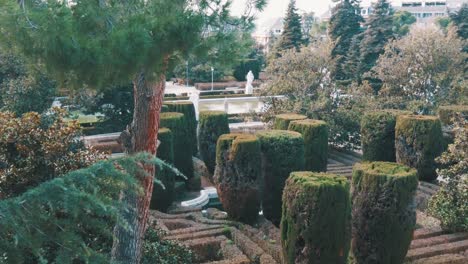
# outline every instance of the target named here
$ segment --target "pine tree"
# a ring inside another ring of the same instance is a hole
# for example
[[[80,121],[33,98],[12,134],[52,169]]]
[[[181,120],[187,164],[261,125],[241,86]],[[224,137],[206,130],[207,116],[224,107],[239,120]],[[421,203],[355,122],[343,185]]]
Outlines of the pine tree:
[[[460,37],[464,39],[468,39],[468,3],[464,3],[460,10],[457,12],[450,14],[450,17],[453,22],[457,28],[457,32]]]
[[[186,54],[201,47],[208,47],[217,41],[222,41],[228,25],[244,26],[250,28],[252,20],[250,16],[243,16],[241,20],[234,20],[228,13],[229,4],[223,4],[216,0],[202,0],[195,6],[190,0],[139,0],[121,1],[111,0],[89,1],[74,1],[50,0],[46,1],[0,0],[0,39],[16,47],[34,62],[44,64],[51,75],[64,85],[80,87],[86,86],[96,88],[118,83],[133,80],[134,90],[134,106],[133,121],[121,135],[121,139],[128,153],[146,152],[156,155],[159,118],[165,89],[166,73],[172,69],[173,63],[180,54]],[[145,169],[149,177],[139,176],[143,191],[136,196],[130,193],[122,193],[122,202],[135,209],[125,214],[125,220],[131,228],[116,228],[112,254],[113,261],[132,264],[140,262],[142,241],[145,233],[153,185],[154,166],[146,165]],[[265,5],[265,0],[249,0],[246,6],[260,9]]]
[[[359,3],[355,0],[339,0],[340,2],[333,8],[329,26],[329,36],[333,42],[333,46],[331,54],[332,57],[335,61],[331,71],[331,77],[336,80],[341,81],[347,80],[351,78],[350,73],[346,71],[345,66],[352,41],[355,35],[360,34],[360,23],[364,20],[360,14]]]
[[[302,33],[301,16],[297,13],[297,9],[295,5],[295,0],[290,0],[287,11],[286,16],[284,20],[284,24],[283,31],[281,36],[277,47],[278,51],[282,51],[294,48],[298,51],[304,42],[302,37]]]
[[[384,49],[389,40],[393,38],[393,12],[388,0],[377,0],[379,1],[373,5],[373,11],[366,22],[366,29],[363,33],[363,37],[360,46],[360,53],[359,67],[357,73],[358,80],[367,79],[376,91],[380,88],[378,84],[380,80],[374,80],[369,77],[362,76],[368,72],[374,67],[379,56],[384,53]]]

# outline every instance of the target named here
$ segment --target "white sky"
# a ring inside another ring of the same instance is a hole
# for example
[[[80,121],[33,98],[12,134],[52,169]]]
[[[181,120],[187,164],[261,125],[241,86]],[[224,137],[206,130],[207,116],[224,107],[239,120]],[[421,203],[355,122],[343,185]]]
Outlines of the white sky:
[[[266,21],[273,18],[283,17],[286,12],[289,0],[267,0],[267,5],[263,12],[257,15],[258,19],[257,21],[257,25],[262,25]],[[296,6],[300,13],[313,11],[317,16],[321,15],[328,10],[328,9],[332,4],[332,0],[296,0]],[[246,0],[233,0],[233,4],[232,9],[233,14],[239,14],[243,11]],[[364,4],[373,0],[364,0],[360,2]],[[391,0],[391,2],[400,2],[400,0]]]

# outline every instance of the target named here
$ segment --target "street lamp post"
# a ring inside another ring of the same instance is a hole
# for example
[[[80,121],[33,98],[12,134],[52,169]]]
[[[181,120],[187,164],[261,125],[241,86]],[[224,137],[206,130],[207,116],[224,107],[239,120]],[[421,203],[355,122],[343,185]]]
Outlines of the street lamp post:
[[[187,59],[186,64],[186,85],[188,88],[189,84],[189,75],[188,77],[189,73],[189,69],[188,66],[189,64]]]
[[[211,78],[212,76],[211,81],[212,81],[211,84],[211,89],[213,92],[213,88],[214,84],[213,86],[214,74],[214,69],[215,68],[211,67]]]

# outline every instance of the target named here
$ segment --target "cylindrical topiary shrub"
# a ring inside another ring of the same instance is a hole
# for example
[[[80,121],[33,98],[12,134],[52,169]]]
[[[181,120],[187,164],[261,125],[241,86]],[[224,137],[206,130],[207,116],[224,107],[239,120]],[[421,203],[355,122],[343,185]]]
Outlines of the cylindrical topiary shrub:
[[[388,110],[381,111],[369,112],[362,117],[361,124],[361,140],[363,156],[363,159],[367,161],[387,161],[394,162],[396,161],[395,146],[395,134],[396,116],[404,114],[412,114],[408,111]]]
[[[351,229],[350,225],[351,211],[349,192],[349,184],[345,177],[331,174],[308,172],[293,172],[288,179],[283,194],[283,215],[281,221],[281,237],[284,259],[287,264],[302,263],[342,264],[347,263],[348,252],[350,245],[350,237]]]
[[[440,106],[438,110],[438,115],[443,125],[452,125],[453,123],[453,118],[455,117],[456,113],[459,113],[466,119],[464,120],[468,119],[468,105],[448,105],[446,106]]]
[[[420,180],[431,181],[437,178],[435,158],[439,156],[443,152],[444,144],[441,124],[438,118],[434,116],[410,115],[402,115],[397,117],[395,136],[396,158],[397,162],[417,169],[417,173]]]
[[[214,176],[214,180],[217,190],[219,198],[225,210],[230,218],[247,223],[252,223],[257,218],[260,205],[260,198],[258,182],[261,174],[261,153],[259,141],[255,135],[247,134],[225,134],[218,138],[216,156],[216,167]]]
[[[158,137],[159,145],[157,149],[157,157],[166,162],[173,165],[174,161],[173,138],[172,132],[170,129],[166,128],[162,127],[164,128],[159,128],[158,133]]]
[[[273,124],[273,129],[280,130],[287,130],[291,121],[293,121],[307,119],[307,116],[293,113],[286,113],[284,114],[280,114],[275,116],[274,125]]]
[[[305,170],[320,172],[325,172],[327,168],[328,156],[328,128],[327,124],[323,121],[319,120],[314,120],[307,119],[303,120],[292,121],[289,126],[289,130],[294,131],[301,133],[304,139],[305,147]]]
[[[228,116],[225,112],[221,111],[201,111],[199,114],[199,147],[201,159],[205,162],[207,168],[210,173],[213,174],[216,164],[216,144],[218,139],[221,135],[229,133],[229,129]]]
[[[167,102],[163,104],[168,106],[169,112],[176,112],[184,114],[184,118],[186,119],[186,124],[189,132],[188,136],[190,137],[189,145],[191,149],[193,155],[196,155],[198,151],[197,142],[197,123],[195,109],[193,103],[189,101],[182,101],[180,102]]]
[[[174,188],[175,188],[176,173],[161,160],[159,160],[155,166],[155,178],[159,180],[163,184],[164,188],[160,185],[156,183],[153,185],[152,198],[151,196],[150,207],[151,209],[166,212],[167,210],[174,200],[175,196]]]
[[[351,193],[352,191],[352,240],[351,244],[352,254],[357,264],[364,263],[395,264],[403,263],[412,238],[413,231],[416,223],[416,216],[413,198],[418,184],[418,180],[415,170],[406,166],[388,162],[373,162],[371,163],[359,163],[354,166],[353,171]]]
[[[302,135],[298,132],[282,130],[267,130],[256,133],[260,142],[262,154],[262,205],[263,215],[274,224],[278,227],[281,219],[282,195],[285,183],[291,172],[304,170],[304,141]]]
[[[185,123],[186,119],[182,113],[169,112],[165,112],[160,114],[160,127],[165,127],[171,130],[173,138],[174,164],[176,168],[180,170],[184,175],[190,179],[193,177],[194,173],[193,165],[191,148],[189,147],[191,139],[187,126]]]

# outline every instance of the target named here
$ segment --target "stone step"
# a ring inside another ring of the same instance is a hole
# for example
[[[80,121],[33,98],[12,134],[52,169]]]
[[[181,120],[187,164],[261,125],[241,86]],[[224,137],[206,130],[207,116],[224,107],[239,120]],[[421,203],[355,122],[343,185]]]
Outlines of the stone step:
[[[468,240],[458,241],[449,243],[434,245],[429,247],[425,247],[413,249],[410,249],[407,254],[406,259],[408,261],[412,261],[444,254],[455,254],[468,249]]]
[[[431,189],[436,192],[437,191],[439,190],[440,186],[439,186],[435,184],[422,181],[421,182],[420,180],[419,185],[421,185],[427,188]]]
[[[410,249],[414,249],[424,247],[440,244],[454,242],[466,239],[468,239],[468,233],[456,233],[454,234],[449,234],[432,237],[428,238],[418,239],[412,241],[410,247]]]
[[[335,153],[329,153],[329,157],[334,160],[335,160],[346,165],[352,166],[353,165],[357,162],[360,161],[355,158],[351,158],[340,156],[342,155],[338,155]]]
[[[224,226],[218,225],[214,225],[212,226],[193,227],[192,227],[177,229],[170,231],[166,234],[169,236],[173,236],[188,233],[192,233],[205,231],[209,230],[218,229],[222,228]]]
[[[411,264],[464,264],[468,263],[468,258],[458,254],[444,254],[442,255],[434,256],[429,258],[425,258],[421,259],[411,262]]]
[[[432,237],[441,235],[447,233],[440,228],[429,229],[425,228],[415,229],[413,236],[413,240],[418,239],[420,239]]]
[[[418,190],[420,190],[420,191],[432,196],[433,195],[438,191],[431,188],[427,187],[427,185],[421,184],[418,185]]]

